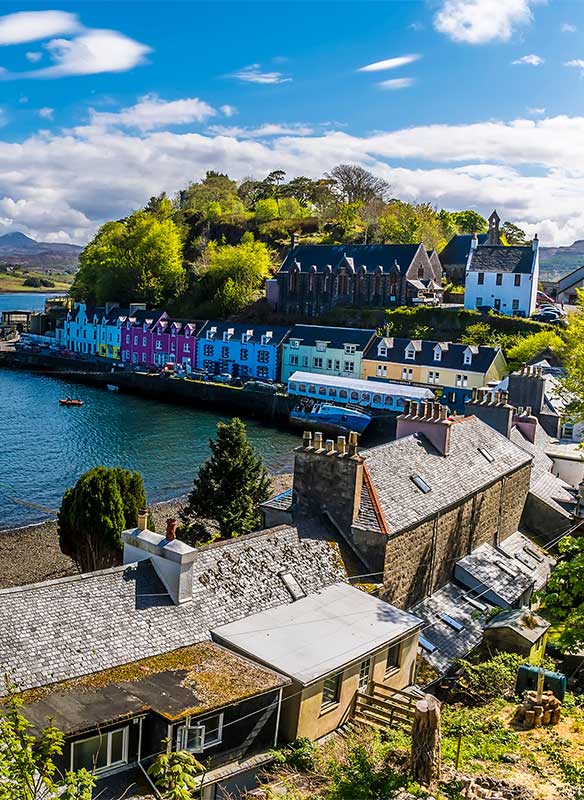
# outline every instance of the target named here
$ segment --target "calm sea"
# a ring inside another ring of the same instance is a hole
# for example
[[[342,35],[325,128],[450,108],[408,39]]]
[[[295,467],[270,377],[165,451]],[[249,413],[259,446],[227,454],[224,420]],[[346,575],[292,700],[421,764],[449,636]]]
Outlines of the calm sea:
[[[208,455],[208,439],[214,436],[219,415],[198,410],[162,404],[137,397],[69,383],[63,380],[29,374],[25,372],[0,369],[0,529],[24,525],[45,519],[49,516],[21,502],[32,503],[50,509],[57,509],[65,489],[73,484],[84,471],[95,465],[122,466],[142,473],[150,502],[172,498],[188,491],[198,468]],[[298,444],[297,436],[250,421],[247,425],[248,435],[273,471],[290,471],[292,462],[292,448]],[[67,395],[83,398],[84,407],[59,407],[58,399]]]
[[[57,293],[0,293],[0,312],[7,310],[34,311],[39,311],[43,310],[46,298],[56,296],[62,296],[63,292]]]

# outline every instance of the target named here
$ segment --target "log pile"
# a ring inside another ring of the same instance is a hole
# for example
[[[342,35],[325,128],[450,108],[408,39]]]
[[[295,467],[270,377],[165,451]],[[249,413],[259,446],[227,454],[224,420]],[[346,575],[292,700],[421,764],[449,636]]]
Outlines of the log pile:
[[[537,691],[527,691],[520,707],[517,712],[517,721],[527,730],[536,727],[555,725],[559,723],[561,711],[561,701],[555,697],[552,691],[544,691],[539,693],[540,698]]]

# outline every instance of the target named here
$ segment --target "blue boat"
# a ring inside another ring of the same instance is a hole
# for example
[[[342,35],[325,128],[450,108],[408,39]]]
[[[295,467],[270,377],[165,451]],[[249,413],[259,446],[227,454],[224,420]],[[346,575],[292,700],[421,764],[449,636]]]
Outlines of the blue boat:
[[[338,434],[343,434],[353,431],[361,434],[365,431],[372,419],[371,415],[363,411],[342,407],[327,403],[315,403],[311,404],[301,404],[292,410],[289,417],[290,423],[304,429],[314,429],[323,433]]]

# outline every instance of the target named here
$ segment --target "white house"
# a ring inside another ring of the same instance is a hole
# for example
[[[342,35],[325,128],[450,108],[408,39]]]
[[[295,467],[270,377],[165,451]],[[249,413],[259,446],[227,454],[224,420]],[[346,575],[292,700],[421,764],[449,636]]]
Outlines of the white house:
[[[486,243],[479,245],[476,235],[473,239],[466,267],[465,298],[465,308],[470,309],[489,307],[502,314],[528,317],[535,312],[539,272],[539,244],[537,235],[530,246],[504,246],[501,242],[499,230],[500,218],[495,210],[489,218],[489,233]]]

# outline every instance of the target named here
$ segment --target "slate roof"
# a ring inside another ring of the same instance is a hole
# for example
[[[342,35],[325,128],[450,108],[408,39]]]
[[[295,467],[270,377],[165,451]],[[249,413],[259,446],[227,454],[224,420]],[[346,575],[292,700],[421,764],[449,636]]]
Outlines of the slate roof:
[[[375,334],[375,330],[369,329],[307,325],[295,325],[288,332],[283,343],[288,345],[291,339],[299,339],[301,346],[315,347],[317,342],[327,342],[327,347],[335,349],[343,349],[345,344],[352,344],[357,345],[357,351],[364,350]]]
[[[422,638],[437,648],[431,653],[421,647],[419,649],[424,659],[441,674],[445,674],[457,661],[469,655],[481,642],[484,630],[493,607],[484,601],[484,597],[473,599],[473,595],[452,581],[443,587],[413,606],[410,611],[425,622],[422,634]],[[450,624],[444,620],[444,614],[464,626],[459,632]]]
[[[513,563],[534,581],[534,590],[538,591],[544,587],[556,563],[555,559],[521,532],[517,531],[500,543],[498,548],[514,559]]]
[[[568,274],[561,277],[558,281],[557,289],[558,293],[569,289],[584,280],[584,266],[580,266]]]
[[[278,272],[287,274],[296,262],[300,263],[300,272],[309,272],[313,265],[318,273],[322,273],[328,265],[333,271],[343,264],[346,258],[357,273],[363,265],[369,273],[376,273],[380,266],[384,273],[388,274],[397,270],[404,275],[421,245],[417,244],[399,245],[369,245],[347,244],[343,245],[299,245],[289,250]]]
[[[193,596],[190,602],[174,605],[148,560],[111,569],[39,584],[0,591],[0,662],[2,669],[21,690],[66,680],[209,640],[210,629],[274,606],[290,603],[292,598],[279,573],[292,572],[307,595],[346,577],[337,548],[327,542],[300,539],[296,528],[284,526],[198,549],[193,564]]]
[[[474,251],[469,266],[469,271],[478,272],[512,273],[531,274],[534,267],[534,252],[531,246],[481,245]]]
[[[228,341],[236,341],[241,342],[242,335],[246,334],[249,330],[253,333],[248,343],[254,343],[261,344],[261,337],[272,331],[272,337],[269,343],[271,345],[277,345],[283,340],[289,330],[290,327],[269,325],[259,325],[253,322],[245,323],[237,323],[213,320],[208,320],[200,329],[197,335],[201,338],[206,338],[207,332],[210,328],[215,327],[217,331],[213,339],[214,343],[223,341],[223,334],[232,328],[234,332]]]
[[[512,630],[522,638],[534,645],[547,631],[551,624],[538,615],[526,608],[519,609],[511,609],[502,611],[487,624],[486,628],[490,630],[495,629],[503,629],[508,628]]]
[[[453,265],[466,265],[473,238],[473,234],[459,234],[452,237],[445,247],[440,251],[439,258],[444,268]],[[478,242],[480,246],[487,241],[488,233],[478,234]]]
[[[269,499],[260,505],[263,509],[264,507],[283,511],[288,511],[292,509],[293,494],[293,490],[290,488]]]
[[[399,639],[409,632],[413,634],[421,625],[421,621],[414,616],[345,583],[337,583],[309,596],[301,598],[291,605],[275,607],[212,630],[215,638],[306,685]]]
[[[474,550],[456,563],[454,575],[456,580],[460,581],[470,589],[485,592],[489,591],[495,594],[510,606],[516,604],[525,592],[534,587],[534,577],[522,563],[501,549],[497,549],[486,543]],[[463,570],[470,576],[470,580],[464,575]],[[504,569],[500,564],[505,564],[508,569]]]
[[[171,722],[187,715],[199,715],[285,685],[290,682],[286,678],[214,643],[204,642],[171,653],[145,659],[81,678],[59,683],[43,689],[34,689],[20,696],[24,702],[23,711],[29,721],[39,730],[46,726],[48,717],[65,734],[80,733],[149,711],[153,711]]]
[[[390,535],[418,524],[423,520],[450,506],[454,505],[479,490],[531,461],[531,456],[495,430],[473,416],[456,419],[451,428],[451,443],[449,456],[444,457],[432,446],[427,438],[421,434],[411,435],[362,452],[380,503]],[[354,526],[367,530],[369,516],[367,503],[365,499]],[[415,485],[411,478],[419,474],[432,490],[425,494]],[[486,449],[494,458],[491,463],[478,449]]]
[[[458,370],[467,373],[477,372],[483,374],[489,369],[500,350],[494,347],[482,346],[478,347],[472,357],[472,364],[464,365],[464,354],[468,346],[460,343],[442,342],[427,340],[416,340],[416,353],[414,359],[406,359],[405,354],[406,350],[412,339],[376,336],[374,340],[367,346],[363,357],[369,360],[385,363],[395,363],[416,366],[425,366],[439,370],[440,368]],[[442,345],[441,361],[434,360],[434,350],[437,344]],[[378,354],[378,346],[384,341],[388,352],[385,356]]]

